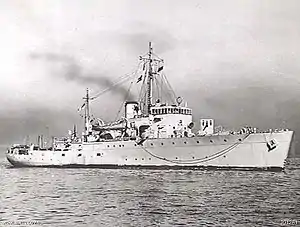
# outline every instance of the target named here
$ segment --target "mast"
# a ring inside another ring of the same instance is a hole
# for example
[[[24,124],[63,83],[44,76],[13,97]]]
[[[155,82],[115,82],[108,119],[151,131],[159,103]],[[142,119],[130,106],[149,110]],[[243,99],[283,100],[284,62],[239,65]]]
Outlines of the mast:
[[[152,55],[152,46],[150,41],[149,43],[149,48],[148,57],[149,65],[148,69],[147,86],[147,113],[145,114],[149,115],[150,113],[150,109],[152,105],[152,82],[153,78],[152,71],[152,60],[153,62]]]
[[[90,116],[89,103],[90,98],[89,95],[89,91],[87,87],[86,92],[86,97],[82,98],[85,100],[85,113],[84,117],[85,131],[85,135],[86,137],[89,133]]]
[[[144,80],[143,85],[141,89],[140,98],[142,104],[143,102],[143,113],[147,116],[149,116],[151,108],[153,104],[153,97],[154,99],[153,89],[154,79],[157,79],[153,76],[158,75],[158,73],[163,69],[163,65],[160,64],[163,63],[163,59],[162,59],[158,57],[154,54],[153,53],[152,43],[150,41],[149,43],[149,49],[147,54],[143,56],[140,56],[140,61],[141,59],[144,63],[144,67],[145,66],[147,66],[144,75]],[[140,78],[138,81],[141,80]]]

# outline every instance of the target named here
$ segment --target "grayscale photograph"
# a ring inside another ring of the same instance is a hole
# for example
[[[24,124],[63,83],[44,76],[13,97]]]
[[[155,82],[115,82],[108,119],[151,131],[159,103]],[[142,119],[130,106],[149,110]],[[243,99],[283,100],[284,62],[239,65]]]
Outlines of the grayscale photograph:
[[[0,0],[0,183],[0,226],[80,227],[117,226],[242,226],[300,226],[300,1],[290,0],[121,0]]]

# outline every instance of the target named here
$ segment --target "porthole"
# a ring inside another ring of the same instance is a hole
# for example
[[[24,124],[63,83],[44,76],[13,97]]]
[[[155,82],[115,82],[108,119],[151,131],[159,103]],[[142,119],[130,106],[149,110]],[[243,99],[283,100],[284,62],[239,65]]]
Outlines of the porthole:
[[[199,141],[196,142],[199,144]]]
[[[127,158],[124,160],[127,161]]]
[[[109,145],[106,146],[109,147]]]
[[[237,140],[242,141],[242,139],[240,138]]]
[[[141,159],[144,160],[144,158]]]
[[[184,141],[184,145],[185,144],[188,142]]]
[[[194,155],[192,158],[193,159],[195,159]]]
[[[82,154],[78,154],[78,157],[82,156]]]
[[[172,142],[173,145],[175,145],[175,142]]]
[[[115,145],[112,146],[115,147]]]
[[[163,145],[163,143],[160,144]]]
[[[65,154],[62,154],[62,156],[65,156]]]
[[[226,158],[225,154],[223,157]]]
[[[178,159],[178,157],[175,158]]]
[[[137,158],[134,159],[137,160]]]
[[[224,138],[224,142],[227,142],[226,138],[225,140]]]
[[[149,144],[152,146],[153,146],[153,143]]]
[[[213,143],[213,140],[210,140],[210,143]]]
[[[148,159],[151,160],[151,158]]]
[[[101,156],[101,154],[99,153],[97,153],[97,156]]]
[[[120,147],[122,147],[121,143],[119,146]]]
[[[137,146],[137,144],[134,144],[134,146]]]

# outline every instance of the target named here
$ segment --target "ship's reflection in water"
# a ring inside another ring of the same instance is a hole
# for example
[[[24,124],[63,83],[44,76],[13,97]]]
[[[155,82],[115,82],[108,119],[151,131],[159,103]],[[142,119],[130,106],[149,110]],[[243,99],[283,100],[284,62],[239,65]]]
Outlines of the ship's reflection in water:
[[[250,171],[178,170],[82,169],[17,168],[8,168],[3,156],[0,163],[1,175],[1,210],[0,223],[6,222],[36,221],[42,226],[180,226],[233,226],[237,225],[244,226],[276,226],[281,224],[283,219],[295,220],[300,217],[299,193],[300,171],[300,159],[290,159],[287,168],[284,172]]]

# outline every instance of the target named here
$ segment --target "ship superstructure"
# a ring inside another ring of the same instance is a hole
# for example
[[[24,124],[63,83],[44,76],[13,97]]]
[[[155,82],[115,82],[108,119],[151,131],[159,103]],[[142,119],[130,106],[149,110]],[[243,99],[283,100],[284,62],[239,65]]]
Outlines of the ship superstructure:
[[[149,43],[149,50],[147,54],[140,57],[143,74],[133,79],[142,84],[138,101],[128,100],[124,103],[124,116],[114,122],[106,123],[99,118],[91,117],[90,112],[90,102],[100,96],[91,96],[88,89],[82,107],[84,111],[84,131],[82,137],[78,138],[74,132],[70,138],[61,142],[56,141],[50,149],[38,149],[35,145],[22,147],[15,146],[8,150],[7,159],[13,166],[54,166],[59,167],[74,166],[123,167],[134,166],[154,168],[165,167],[170,168],[203,167],[256,168],[283,168],[292,143],[293,132],[288,130],[281,130],[265,132],[260,132],[255,128],[246,127],[238,131],[215,132],[214,119],[200,119],[200,129],[195,131],[192,116],[192,110],[181,97],[176,96],[163,73],[164,62],[153,53],[151,43]],[[169,102],[164,101],[162,97],[163,92],[169,96]]]

